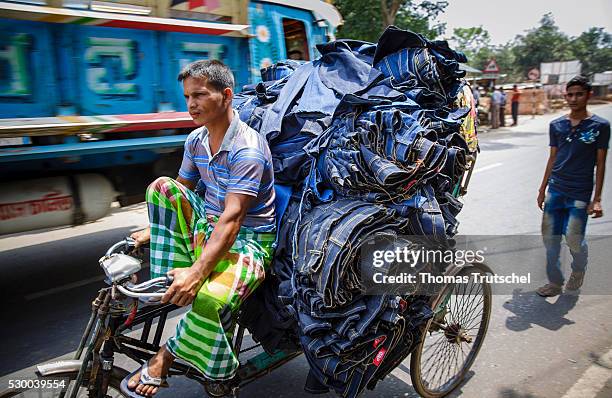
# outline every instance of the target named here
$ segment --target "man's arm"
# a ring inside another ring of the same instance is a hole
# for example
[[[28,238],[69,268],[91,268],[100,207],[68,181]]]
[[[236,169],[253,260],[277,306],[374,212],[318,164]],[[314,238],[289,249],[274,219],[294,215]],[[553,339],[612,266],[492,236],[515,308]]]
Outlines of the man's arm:
[[[589,214],[593,214],[593,218],[598,218],[603,216],[603,212],[601,204],[601,196],[603,188],[604,179],[605,175],[605,166],[607,154],[607,149],[597,149],[596,172],[595,191],[593,199],[589,206],[588,210]]]
[[[548,160],[545,171],[539,190],[537,200],[538,208],[543,209],[546,188],[549,180],[556,157],[558,149],[555,145],[550,147],[550,152]]]
[[[188,268],[170,270],[169,275],[173,276],[174,280],[171,286],[162,298],[162,302],[170,302],[182,306],[190,304],[196,296],[198,291],[202,284],[214,269],[216,265],[227,253],[235,241],[241,226],[249,208],[255,197],[243,194],[233,193],[227,193],[225,200],[225,209],[219,218],[210,237],[204,247],[200,258],[196,260],[192,266]]]

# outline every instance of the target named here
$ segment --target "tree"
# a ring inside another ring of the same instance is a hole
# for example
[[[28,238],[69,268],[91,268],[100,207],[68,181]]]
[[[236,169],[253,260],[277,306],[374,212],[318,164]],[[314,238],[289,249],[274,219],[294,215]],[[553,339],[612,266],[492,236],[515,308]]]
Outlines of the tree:
[[[513,46],[511,42],[503,45],[484,47],[474,54],[473,58],[468,58],[469,64],[478,69],[484,69],[490,59],[495,60],[502,75],[507,75],[504,77],[500,78],[500,82],[510,82],[520,80],[522,76],[521,72],[517,72],[513,50]]]
[[[456,48],[464,52],[470,59],[470,55],[474,55],[483,49],[488,47],[490,44],[490,36],[488,31],[481,26],[476,27],[462,28],[455,28],[453,31],[453,37],[449,40],[456,43]]]
[[[448,1],[414,0],[335,0],[334,3],[343,17],[344,21],[337,34],[338,38],[346,38],[376,42],[385,28],[389,25],[394,25],[403,29],[408,29],[423,34],[427,37],[434,38],[443,32],[444,25],[430,23],[448,6]]]
[[[570,47],[570,38],[559,29],[554,20],[552,13],[546,13],[540,21],[540,26],[529,30],[526,35],[520,35],[516,37],[515,44],[512,49],[515,59],[515,63],[518,73],[519,71],[524,77],[531,68],[539,68],[541,62],[545,62],[566,61],[575,59]]]
[[[448,40],[453,43],[455,48],[465,53],[468,58],[468,64],[475,68],[483,70],[491,58],[495,60],[502,74],[507,74],[506,80],[511,81],[516,77],[515,66],[514,64],[515,60],[512,50],[512,44],[510,43],[503,45],[494,46],[490,45],[490,35],[488,31],[481,26],[476,27],[458,28],[453,29],[453,37]]]
[[[404,1],[400,0],[390,0],[392,1],[381,0],[380,3],[382,18],[383,27],[396,24],[395,23],[396,16],[401,6],[403,5]]]
[[[589,76],[595,73],[602,72],[612,69],[612,35],[608,33],[602,28],[593,27],[583,33],[579,36],[572,39],[570,43],[570,49],[574,58],[580,60],[582,64],[582,73]]]
[[[516,70],[521,72],[523,77],[530,68],[539,68],[540,62],[551,62],[575,60],[581,61],[583,74],[588,75],[610,69],[612,65],[612,36],[602,28],[593,27],[576,37],[569,37],[560,31],[554,21],[551,13],[542,16],[539,27],[529,30],[525,36],[517,36],[515,45],[512,50],[515,57]]]

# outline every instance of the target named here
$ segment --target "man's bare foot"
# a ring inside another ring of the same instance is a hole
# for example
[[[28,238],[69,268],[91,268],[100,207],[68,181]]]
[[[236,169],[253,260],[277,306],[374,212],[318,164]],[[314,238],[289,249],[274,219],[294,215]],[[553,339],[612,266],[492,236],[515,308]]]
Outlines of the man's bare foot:
[[[159,378],[160,377],[166,376],[172,363],[174,360],[174,356],[167,350],[165,346],[162,346],[160,350],[148,361],[148,372],[151,377]],[[140,379],[140,372],[138,372],[128,381],[128,387],[137,393],[144,396],[152,396],[158,392],[159,387],[150,385],[144,385],[139,383]]]

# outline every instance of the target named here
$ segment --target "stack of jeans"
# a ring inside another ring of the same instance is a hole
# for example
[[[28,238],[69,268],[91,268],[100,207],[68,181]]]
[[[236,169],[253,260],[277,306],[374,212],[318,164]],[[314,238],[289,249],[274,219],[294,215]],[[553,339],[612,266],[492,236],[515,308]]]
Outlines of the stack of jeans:
[[[377,44],[348,40],[342,40],[318,46],[322,58],[306,63],[280,63],[262,71],[263,82],[248,88],[234,99],[240,118],[267,138],[272,153],[276,183],[294,185],[294,195],[284,215],[266,294],[255,294],[246,304],[256,315],[242,320],[268,352],[285,347],[290,343],[300,343],[311,368],[306,389],[312,392],[334,391],[342,396],[354,397],[367,387],[371,388],[406,357],[419,339],[419,328],[433,315],[425,297],[400,295],[392,291],[379,295],[364,295],[359,251],[364,244],[379,234],[423,235],[429,241],[443,245],[456,233],[461,203],[456,196],[470,153],[474,151],[475,130],[466,132],[466,117],[474,112],[474,102],[465,86],[459,62],[467,62],[464,55],[449,48],[446,42],[428,40],[418,34],[390,27],[383,34]]]
[[[297,254],[294,260],[293,276],[297,281],[296,295],[301,300],[300,307],[308,310],[308,314],[319,314],[324,311],[351,303],[355,295],[359,295],[361,286],[358,276],[359,272],[359,264],[355,260],[359,255],[361,245],[367,237],[386,231],[400,231],[405,229],[406,219],[395,216],[395,211],[384,206],[351,199],[337,199],[317,206],[305,214],[297,227],[297,245],[292,252]]]

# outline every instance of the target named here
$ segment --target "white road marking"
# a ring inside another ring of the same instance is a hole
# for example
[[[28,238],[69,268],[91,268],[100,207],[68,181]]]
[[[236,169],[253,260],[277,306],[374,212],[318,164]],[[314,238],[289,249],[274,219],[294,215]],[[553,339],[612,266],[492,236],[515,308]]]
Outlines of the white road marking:
[[[26,301],[32,300],[53,294],[73,289],[79,287],[87,285],[94,282],[102,281],[105,277],[103,275],[99,275],[94,277],[71,283],[53,288],[30,294],[25,296]]]
[[[490,165],[489,165],[474,169],[473,174],[474,174],[491,169],[498,167],[503,165],[503,163],[494,163]]]
[[[566,393],[562,398],[593,398],[597,396],[605,385],[608,379],[612,378],[612,349],[600,358],[599,363],[595,363],[586,370],[581,377]]]

